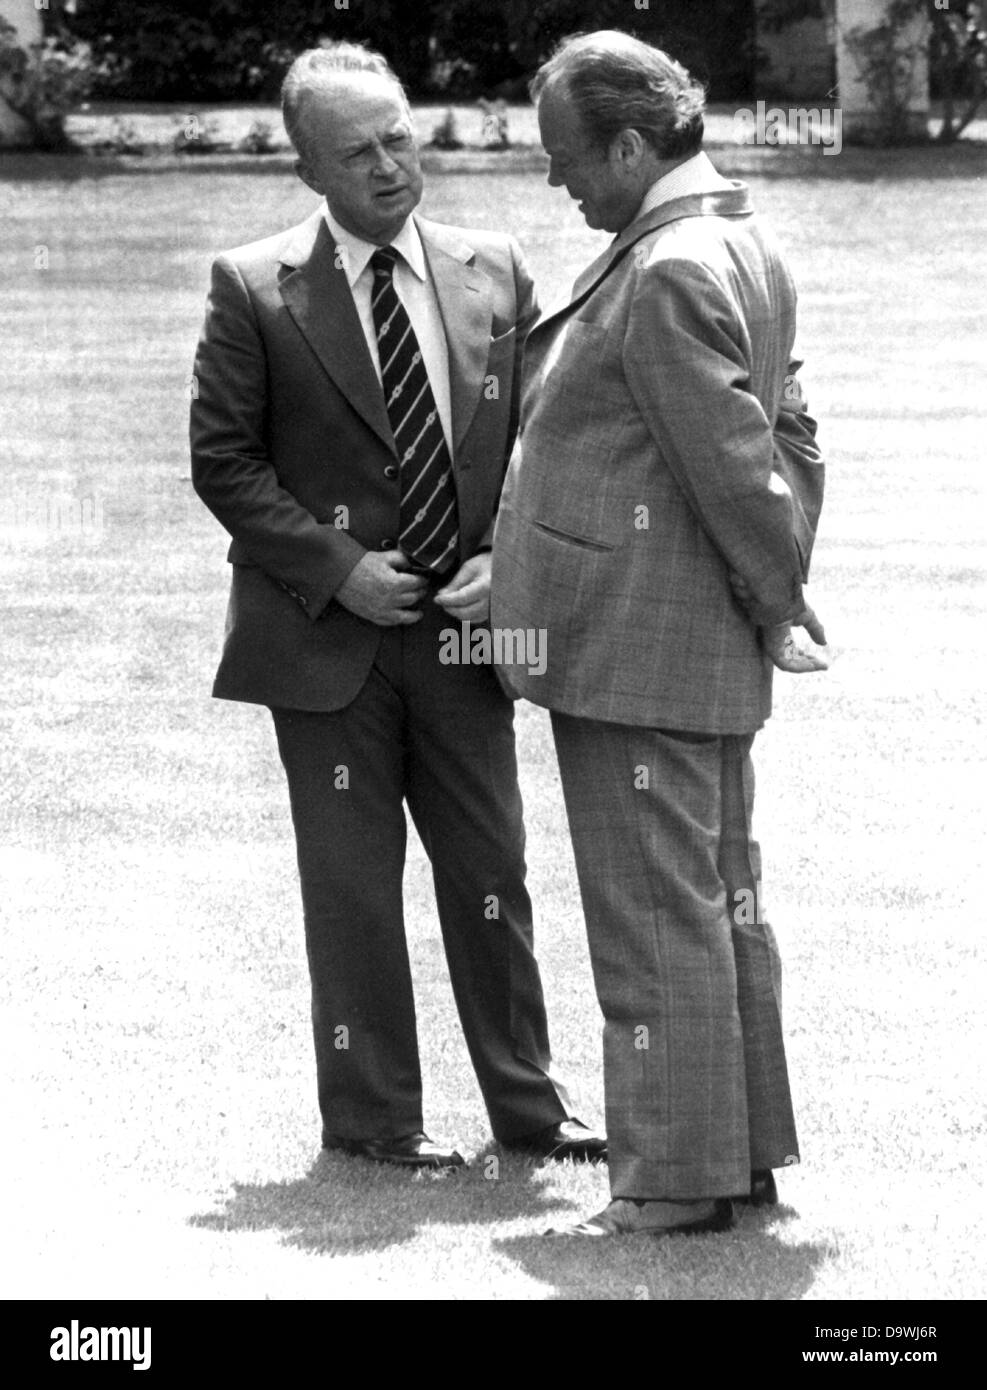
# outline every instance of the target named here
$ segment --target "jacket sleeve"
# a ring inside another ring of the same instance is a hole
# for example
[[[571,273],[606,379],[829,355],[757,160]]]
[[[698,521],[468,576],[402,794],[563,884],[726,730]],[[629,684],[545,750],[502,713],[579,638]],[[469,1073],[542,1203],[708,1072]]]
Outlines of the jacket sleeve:
[[[749,370],[739,345],[734,310],[713,276],[692,262],[665,261],[640,276],[630,313],[623,357],[627,383],[664,460],[683,491],[698,520],[727,566],[746,581],[752,596],[747,608],[754,624],[768,626],[793,620],[804,608],[801,588],[803,567],[795,539],[790,490],[774,470],[775,448],[773,428],[758,398],[748,388]]]
[[[317,619],[361,556],[365,549],[344,531],[318,521],[279,481],[267,448],[267,365],[265,347],[249,292],[236,265],[225,255],[214,263],[205,320],[195,360],[190,425],[192,482],[199,497],[256,564],[293,597],[310,619]]]
[[[825,463],[816,442],[817,423],[810,415],[797,375],[803,364],[799,359],[789,362],[784,391],[774,426],[774,469],[785,482],[791,492],[794,533],[801,560],[803,584],[808,580],[811,557],[823,499],[825,479]]]

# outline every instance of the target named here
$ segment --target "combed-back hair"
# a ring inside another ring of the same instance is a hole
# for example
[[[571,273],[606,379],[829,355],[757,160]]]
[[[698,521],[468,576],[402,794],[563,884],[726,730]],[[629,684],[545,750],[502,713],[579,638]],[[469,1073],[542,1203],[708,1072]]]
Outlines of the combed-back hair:
[[[638,130],[661,159],[681,159],[700,150],[704,132],[705,90],[681,64],[664,52],[618,30],[603,30],[567,38],[538,70],[531,84],[531,95],[536,102],[549,84],[560,83],[571,99],[588,140],[598,152],[606,151],[619,131],[630,128]]]
[[[305,97],[329,86],[341,72],[370,72],[392,81],[407,105],[407,98],[401,81],[383,56],[362,44],[350,42],[328,42],[318,47],[306,50],[295,58],[284,79],[281,90],[282,113],[286,130],[297,153],[304,159],[308,153],[304,117]]]

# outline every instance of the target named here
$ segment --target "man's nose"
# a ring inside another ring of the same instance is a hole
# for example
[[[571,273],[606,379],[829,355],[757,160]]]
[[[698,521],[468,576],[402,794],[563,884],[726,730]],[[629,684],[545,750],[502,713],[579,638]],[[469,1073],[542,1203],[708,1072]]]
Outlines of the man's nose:
[[[383,145],[379,145],[377,150],[373,168],[374,175],[389,177],[399,166],[397,162]]]
[[[547,175],[547,182],[550,187],[558,187],[563,186],[564,181],[556,171],[551,163],[550,163]]]

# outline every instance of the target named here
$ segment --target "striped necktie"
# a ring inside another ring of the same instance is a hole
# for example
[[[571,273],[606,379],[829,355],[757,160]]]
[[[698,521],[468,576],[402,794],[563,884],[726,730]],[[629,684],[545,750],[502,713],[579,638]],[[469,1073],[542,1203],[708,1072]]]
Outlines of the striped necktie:
[[[458,539],[457,503],[450,456],[419,344],[406,311],[393,285],[393,270],[399,255],[391,246],[375,251],[370,263],[373,271],[372,312],[377,337],[385,403],[400,463],[400,547],[415,565],[441,574],[453,566]]]

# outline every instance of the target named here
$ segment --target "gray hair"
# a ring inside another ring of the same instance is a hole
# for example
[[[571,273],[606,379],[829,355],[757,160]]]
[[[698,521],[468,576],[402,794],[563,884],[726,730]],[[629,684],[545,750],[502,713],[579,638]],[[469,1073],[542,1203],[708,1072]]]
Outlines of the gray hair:
[[[401,81],[382,55],[361,44],[350,42],[328,42],[318,47],[304,51],[295,58],[284,79],[281,90],[282,111],[285,128],[296,151],[304,159],[309,152],[304,123],[304,110],[306,98],[319,91],[325,91],[341,73],[362,72],[374,74],[393,82],[407,106],[407,97]]]
[[[686,69],[668,54],[621,31],[605,30],[567,38],[537,72],[530,86],[532,98],[537,102],[548,84],[559,80],[573,103],[585,133],[595,149],[605,151],[619,132],[630,127],[640,132],[661,159],[681,159],[700,150],[704,131],[705,90]]]

